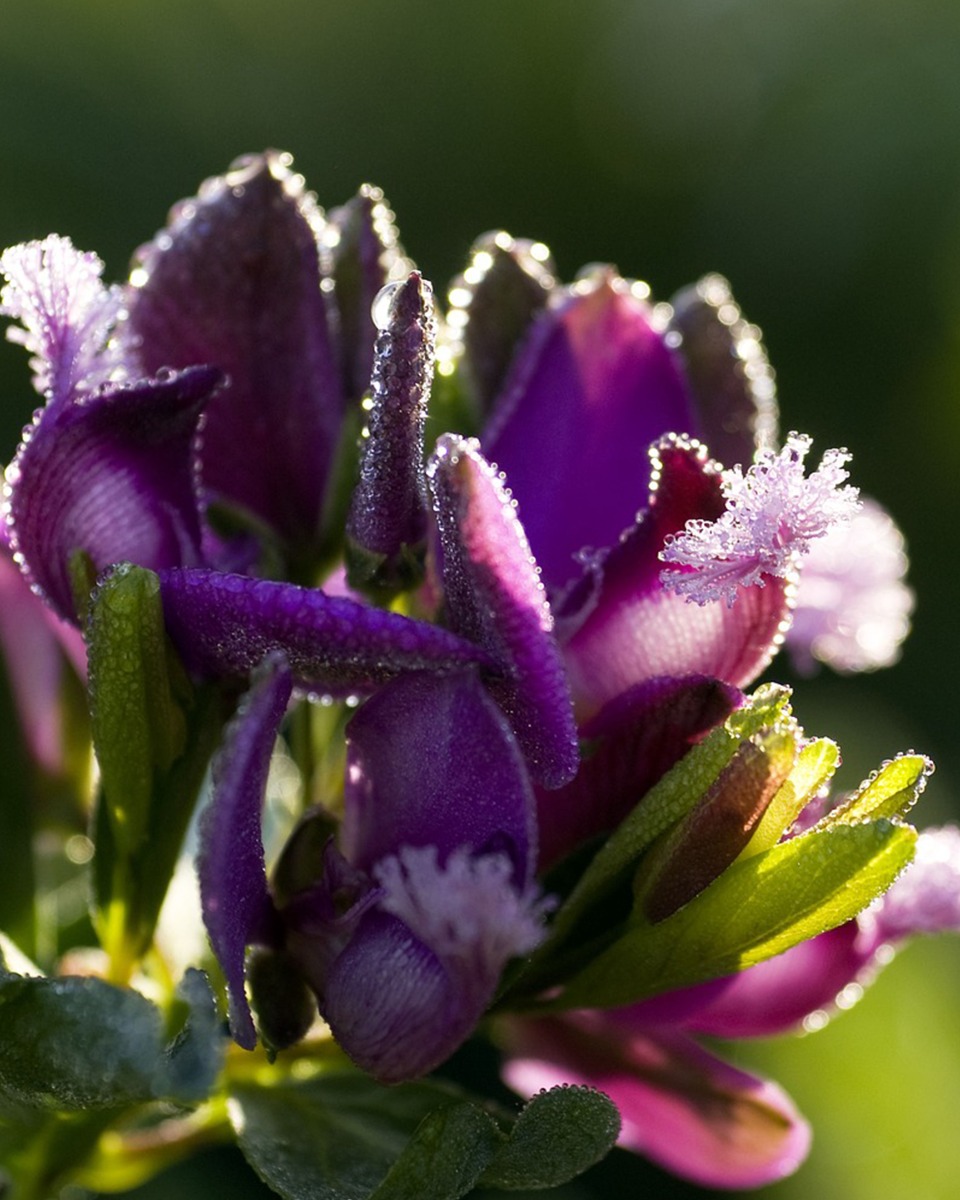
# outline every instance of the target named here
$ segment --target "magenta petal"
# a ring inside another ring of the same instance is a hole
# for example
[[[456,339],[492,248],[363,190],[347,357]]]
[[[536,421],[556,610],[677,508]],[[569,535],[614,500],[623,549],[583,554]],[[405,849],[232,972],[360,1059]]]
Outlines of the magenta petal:
[[[657,676],[708,675],[739,688],[748,685],[765,667],[780,643],[790,610],[792,586],[781,578],[767,578],[764,586],[742,588],[733,607],[720,600],[699,606],[664,588],[660,581],[661,563],[658,556],[668,535],[682,530],[689,519],[714,520],[724,509],[718,470],[707,460],[704,448],[680,439],[669,439],[650,449],[654,464],[654,482],[648,507],[634,527],[599,563],[597,592],[581,612],[568,618],[564,649],[568,671],[580,721],[589,720],[608,702],[635,685]]]
[[[366,869],[403,846],[436,846],[441,862],[461,846],[479,853],[505,852],[513,863],[521,887],[532,877],[536,855],[533,797],[521,754],[508,724],[472,670],[447,675],[407,674],[384,687],[360,708],[348,726],[348,754],[342,839],[344,853],[354,865]]]
[[[589,284],[574,288],[566,301],[540,316],[517,355],[483,440],[484,453],[504,470],[510,480],[533,551],[549,585],[559,588],[580,573],[572,556],[585,547],[610,546],[634,518],[651,476],[646,447],[669,431],[697,434],[681,373],[661,334],[652,327],[650,307],[633,296],[628,286],[608,271]]]
[[[627,1037],[607,1027],[603,1016],[583,1018],[575,1021],[514,1022],[511,1037],[517,1057],[507,1063],[504,1074],[508,1084],[528,1096],[542,1088],[565,1082],[596,1087],[610,1096],[620,1111],[623,1123],[620,1144],[645,1155],[673,1173],[708,1187],[730,1189],[760,1187],[795,1172],[808,1153],[811,1136],[809,1126],[780,1087],[732,1067],[681,1035],[663,1033]]]
[[[690,1030],[712,1036],[731,1038],[768,1036],[798,1028],[806,1017],[819,1010],[831,1011],[844,988],[857,981],[869,965],[872,955],[865,952],[856,921],[851,921],[800,944],[780,955],[727,978],[719,989],[716,982],[684,991],[696,995],[702,988],[713,987],[712,997],[684,1026]],[[672,996],[659,998],[669,1004]]]
[[[322,290],[317,238],[321,217],[286,155],[270,152],[238,161],[225,176],[203,184],[197,197],[174,208],[168,228],[143,250],[131,277],[129,326],[146,370],[205,362],[219,365],[231,381],[207,412],[203,446],[203,485],[210,497],[250,512],[293,547],[309,547],[315,537],[330,465],[339,434],[344,401],[328,325],[328,302]]]
[[[321,1002],[321,1010],[339,1044],[356,1063],[382,1082],[398,1082],[423,1075],[444,1061],[462,1042],[484,1010],[471,1005],[457,990],[441,960],[397,918],[391,915],[373,911],[364,917],[352,941],[333,963]]]
[[[343,597],[328,596],[320,590],[203,569],[161,571],[161,591],[167,629],[190,669],[211,677],[239,677],[251,671],[271,650],[284,653],[297,687],[339,696],[368,693],[385,681],[404,671],[446,671],[470,663],[491,664],[483,650],[446,630]]]
[[[442,575],[448,620],[458,632],[482,644],[502,667],[504,677],[490,681],[490,688],[507,714],[536,779],[549,787],[559,787],[575,774],[580,757],[569,689],[553,630],[553,619],[534,559],[509,494],[496,471],[479,452],[476,441],[449,435],[442,436],[427,468],[442,546]]]
[[[64,770],[67,747],[63,743],[61,691],[69,661],[83,678],[85,674],[85,648],[79,631],[59,619],[32,590],[0,540],[0,644],[24,735],[34,760],[49,774],[56,775]]]
[[[244,988],[245,947],[262,936],[272,911],[266,879],[261,831],[261,815],[272,748],[291,693],[290,675],[279,656],[265,663],[229,727],[221,749],[213,763],[213,794],[202,821],[198,867],[204,921],[217,958],[223,970],[229,992],[231,1031],[236,1041],[247,1050],[256,1046],[256,1035]]]
[[[199,562],[200,529],[195,483],[195,439],[200,414],[222,377],[215,368],[197,367],[176,374],[168,373],[130,385],[109,387],[84,401],[45,409],[25,434],[12,469],[9,508],[13,547],[23,556],[29,576],[61,616],[75,621],[69,562],[77,552],[88,555],[97,571],[124,559],[154,570]]]
[[[610,702],[581,731],[583,738],[596,743],[590,746],[573,781],[557,791],[537,790],[541,871],[589,838],[616,828],[647,792],[689,749],[744,700],[737,689],[706,676],[690,675],[678,679],[659,677],[638,685]]]

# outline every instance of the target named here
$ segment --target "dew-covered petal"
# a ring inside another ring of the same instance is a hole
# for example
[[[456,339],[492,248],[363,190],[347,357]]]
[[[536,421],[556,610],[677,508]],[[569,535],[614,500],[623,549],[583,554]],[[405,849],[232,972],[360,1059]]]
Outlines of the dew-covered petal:
[[[328,299],[321,288],[321,267],[317,241],[322,225],[320,214],[286,155],[270,152],[238,161],[225,176],[205,182],[196,198],[174,207],[168,228],[142,250],[131,274],[129,330],[146,370],[211,362],[222,368],[231,381],[207,412],[203,445],[203,483],[208,497],[245,511],[274,531],[289,547],[308,549],[315,537],[330,465],[339,434],[344,404],[340,375],[329,329]]]
[[[689,749],[744,700],[738,689],[706,676],[692,675],[679,678],[657,677],[641,683],[614,699],[580,730],[588,748],[575,779],[557,791],[537,790],[541,871],[588,839],[616,828],[647,792]]]
[[[463,346],[458,367],[478,419],[486,418],[502,388],[515,352],[536,315],[545,307],[556,285],[554,264],[544,243],[514,238],[503,230],[482,235],[473,245],[467,267],[453,282],[448,293],[449,312],[448,317],[449,337]]]
[[[484,646],[503,669],[502,679],[491,680],[489,686],[507,714],[535,778],[549,788],[560,786],[574,776],[579,756],[569,689],[553,630],[553,619],[539,572],[508,490],[494,467],[483,458],[476,441],[445,434],[427,466],[442,550],[442,576],[447,617],[454,630]]]
[[[346,204],[329,212],[323,240],[329,245],[339,322],[339,337],[345,393],[349,398],[358,399],[368,388],[373,367],[376,330],[371,314],[372,304],[384,286],[409,274],[411,267],[401,247],[393,213],[380,188],[365,183]]]
[[[532,876],[536,859],[534,801],[524,762],[509,724],[474,673],[470,670],[443,675],[406,674],[381,689],[359,709],[348,726],[343,850],[353,864],[367,870],[402,846],[434,846],[442,862],[459,847],[466,846],[478,853],[502,851],[512,858],[518,883],[524,887]]]
[[[248,673],[271,651],[281,651],[287,659],[296,687],[337,696],[368,693],[403,671],[447,671],[470,663],[493,666],[484,651],[447,630],[345,598],[283,582],[262,580],[200,568],[159,572],[166,627],[189,668],[209,677],[239,677]]]
[[[226,732],[224,742],[214,761],[212,796],[202,820],[198,861],[203,917],[215,953],[226,978],[230,1002],[231,1031],[235,1040],[246,1049],[254,1049],[256,1035],[244,988],[245,947],[263,938],[270,922],[272,907],[267,886],[261,830],[261,817],[271,753],[291,692],[290,675],[279,655],[268,661],[257,675]]]
[[[611,545],[633,519],[644,498],[651,473],[647,447],[670,430],[695,435],[698,431],[680,371],[662,336],[651,324],[651,309],[609,270],[574,287],[562,303],[552,306],[538,318],[516,356],[482,442],[485,455],[505,471],[519,504],[530,543],[550,587],[561,587],[581,572],[572,556],[584,548]]]
[[[793,585],[783,578],[764,579],[765,586],[742,589],[733,607],[720,600],[698,605],[662,587],[660,553],[668,536],[683,528],[688,519],[713,521],[724,509],[720,473],[707,459],[703,446],[680,439],[667,439],[651,449],[654,466],[649,508],[639,516],[636,524],[593,568],[596,579],[594,595],[572,594],[559,621],[567,668],[580,720],[587,721],[611,700],[640,683],[659,676],[708,675],[739,688],[746,686],[767,664],[780,643],[789,615]]]
[[[200,558],[200,525],[195,483],[196,432],[201,413],[222,377],[214,367],[197,367],[126,385],[112,386],[85,401],[42,410],[25,435],[9,473],[8,520],[13,548],[22,556],[28,576],[62,617],[75,621],[70,575],[70,561],[78,552],[89,556],[97,572],[124,559],[154,570],[197,563]]]
[[[424,429],[434,363],[435,326],[432,287],[415,271],[404,281],[390,285],[377,301],[378,318],[382,323],[376,343],[370,398],[364,403],[369,415],[361,442],[360,474],[347,519],[347,559],[352,586],[390,593],[408,589],[421,579],[427,527],[426,486],[423,467]]]
[[[822,662],[841,672],[872,670],[895,663],[908,630],[915,597],[904,581],[907,568],[907,558],[902,534],[889,514],[873,500],[864,499],[859,513],[832,528],[825,536],[812,544],[802,564],[793,621],[784,643],[797,669],[808,675]]]
[[[505,1066],[504,1079],[523,1096],[563,1082],[596,1087],[610,1096],[620,1111],[623,1124],[619,1144],[643,1154],[671,1172],[703,1186],[730,1189],[759,1187],[795,1172],[808,1153],[811,1136],[809,1126],[779,1086],[740,1070],[713,1056],[682,1035],[660,1031],[650,1037],[641,1032],[629,1036],[598,1013],[564,1021],[512,1022],[509,1038],[514,1056]]]
[[[757,449],[773,445],[777,428],[777,407],[774,377],[761,342],[760,330],[743,319],[725,278],[712,273],[672,297],[673,315],[668,325],[667,340],[676,347],[700,421],[701,435],[714,458],[728,467],[750,464]]]

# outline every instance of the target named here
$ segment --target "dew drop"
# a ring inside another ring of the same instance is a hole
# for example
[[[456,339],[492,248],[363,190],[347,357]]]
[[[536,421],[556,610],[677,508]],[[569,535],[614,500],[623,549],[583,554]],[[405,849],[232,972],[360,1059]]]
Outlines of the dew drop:
[[[378,293],[371,306],[371,316],[375,326],[382,331],[386,331],[389,327],[395,295],[401,284],[400,282],[392,282],[384,286]]]

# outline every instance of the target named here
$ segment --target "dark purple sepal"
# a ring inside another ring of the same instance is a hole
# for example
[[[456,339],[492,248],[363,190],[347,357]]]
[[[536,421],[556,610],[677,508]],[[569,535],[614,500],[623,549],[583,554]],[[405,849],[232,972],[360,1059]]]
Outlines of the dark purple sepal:
[[[571,779],[577,770],[579,752],[569,688],[553,630],[553,619],[540,576],[511,496],[495,468],[484,459],[475,440],[448,434],[441,438],[427,468],[442,549],[442,577],[447,619],[457,632],[480,643],[502,667],[503,677],[489,681],[489,687],[507,714],[535,778],[548,787],[559,787]]]
[[[397,917],[375,910],[364,917],[353,940],[336,960],[327,979],[321,1011],[339,1045],[357,1064],[383,1083],[394,1083],[422,1076],[444,1061],[464,1040],[484,1011],[485,1004],[473,1005],[437,955]]]
[[[515,352],[532,321],[545,306],[556,283],[553,264],[543,244],[515,238],[502,231],[485,234],[474,243],[466,271],[453,282],[448,294],[451,310],[451,325],[457,326],[452,314],[459,314],[463,352],[458,366],[478,420],[485,420],[502,388]]]
[[[203,569],[160,571],[162,601],[167,629],[189,669],[205,677],[244,677],[271,651],[281,651],[287,660],[297,688],[341,697],[369,693],[390,678],[407,671],[446,671],[468,664],[494,665],[483,649],[446,630],[344,597],[329,596],[320,590]]]
[[[391,285],[392,291],[382,293],[376,304],[380,331],[376,344],[367,422],[361,443],[360,477],[354,492],[346,526],[348,577],[353,588],[389,595],[411,588],[422,578],[427,525],[426,492],[423,469],[424,429],[434,362],[435,328],[432,287],[415,271],[404,282]]]
[[[346,857],[357,867],[368,870],[402,846],[434,846],[442,864],[454,850],[466,847],[476,854],[506,853],[513,864],[517,886],[524,887],[532,878],[537,856],[533,793],[520,750],[503,714],[489,696],[472,669],[444,675],[406,674],[384,687],[360,708],[347,727],[347,765],[341,840]]]
[[[123,560],[155,570],[199,563],[201,534],[196,484],[196,442],[199,417],[223,377],[215,367],[194,367],[177,373],[165,372],[133,384],[107,386],[84,401],[43,409],[26,432],[10,471],[9,522],[13,549],[21,555],[28,575],[58,613],[67,620],[77,622],[71,579],[71,560],[85,554],[97,572]]]
[[[196,198],[175,206],[167,229],[138,253],[129,288],[129,334],[147,371],[208,361],[222,368],[231,381],[208,410],[203,433],[202,480],[207,498],[250,513],[253,521],[266,525],[293,554],[307,554],[315,541],[326,484],[341,425],[344,400],[329,324],[328,300],[322,290],[318,236],[322,226],[321,215],[286,155],[269,152],[240,160],[223,176],[205,182]]]
[[[291,678],[281,656],[274,656],[261,667],[227,730],[212,769],[212,796],[201,823],[198,869],[204,923],[227,983],[232,1037],[245,1049],[254,1049],[257,1035],[243,985],[246,946],[268,938],[274,915],[266,880],[261,829],[261,816],[272,749],[291,694]]]
[[[331,244],[332,273],[339,317],[339,335],[345,394],[352,399],[359,399],[369,386],[374,362],[374,347],[377,331],[371,315],[374,300],[389,281],[404,275],[409,268],[400,244],[393,213],[380,188],[365,183],[347,204],[328,212],[328,240]]]
[[[667,331],[678,339],[677,351],[684,365],[687,383],[698,412],[701,434],[713,457],[728,468],[741,464],[745,470],[752,462],[755,449],[774,446],[777,428],[777,406],[773,374],[760,340],[760,331],[742,318],[725,279],[712,274],[674,296],[671,303],[674,312]]]
[[[610,702],[580,731],[590,745],[575,778],[565,787],[555,792],[537,788],[538,824],[540,832],[540,867],[542,871],[590,838],[615,829],[656,782],[685,754],[688,749],[744,702],[738,689],[707,676],[692,675],[679,678],[659,677],[640,683]]]
[[[618,543],[592,565],[592,593],[584,599],[575,588],[559,607],[558,626],[579,720],[586,723],[608,702],[639,683],[658,676],[708,675],[739,688],[747,685],[764,669],[781,643],[793,600],[794,584],[781,578],[767,578],[764,586],[741,588],[733,607],[720,600],[699,606],[662,587],[660,552],[668,535],[681,531],[689,519],[713,521],[724,511],[720,472],[701,444],[672,436],[651,447],[652,479],[648,506]]]
[[[535,322],[518,351],[482,442],[485,455],[504,469],[520,506],[527,535],[548,586],[560,588],[581,573],[574,557],[581,549],[609,546],[632,521],[643,502],[650,477],[649,445],[669,431],[699,433],[677,362],[651,321],[651,309],[609,268],[573,287],[561,303],[551,305]]]

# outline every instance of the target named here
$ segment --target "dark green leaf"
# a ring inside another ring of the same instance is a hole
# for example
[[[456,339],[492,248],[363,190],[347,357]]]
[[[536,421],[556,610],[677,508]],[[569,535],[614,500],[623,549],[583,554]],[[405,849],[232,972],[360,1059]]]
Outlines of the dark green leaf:
[[[462,1099],[459,1094],[436,1083],[424,1082],[385,1088],[354,1071],[343,1070],[319,1075],[312,1080],[266,1088],[243,1083],[232,1086],[230,1109],[240,1147],[257,1174],[286,1200],[364,1200],[381,1184],[406,1147],[420,1122],[432,1112],[450,1107]]]
[[[462,1103],[432,1112],[425,1118],[381,1185],[372,1194],[370,1200],[458,1200],[473,1188],[504,1139],[493,1120],[474,1104]]]
[[[178,989],[178,999],[185,1010],[185,1020],[166,1049],[166,1078],[163,1089],[164,1093],[186,1103],[197,1103],[209,1095],[222,1065],[227,1039],[207,977],[203,972],[190,968],[186,973]]]
[[[69,1111],[123,1106],[154,1098],[164,1073],[162,1020],[158,1009],[139,993],[115,987],[97,978],[34,978],[6,975],[0,983],[0,1090],[12,1100],[32,1106]]]
[[[611,1100],[602,1093],[586,1087],[561,1086],[540,1093],[532,1098],[518,1118],[510,1137],[501,1147],[480,1180],[483,1185],[511,1190],[529,1189],[536,1190],[558,1186],[574,1178],[602,1159],[612,1147],[620,1131],[620,1114]]]

